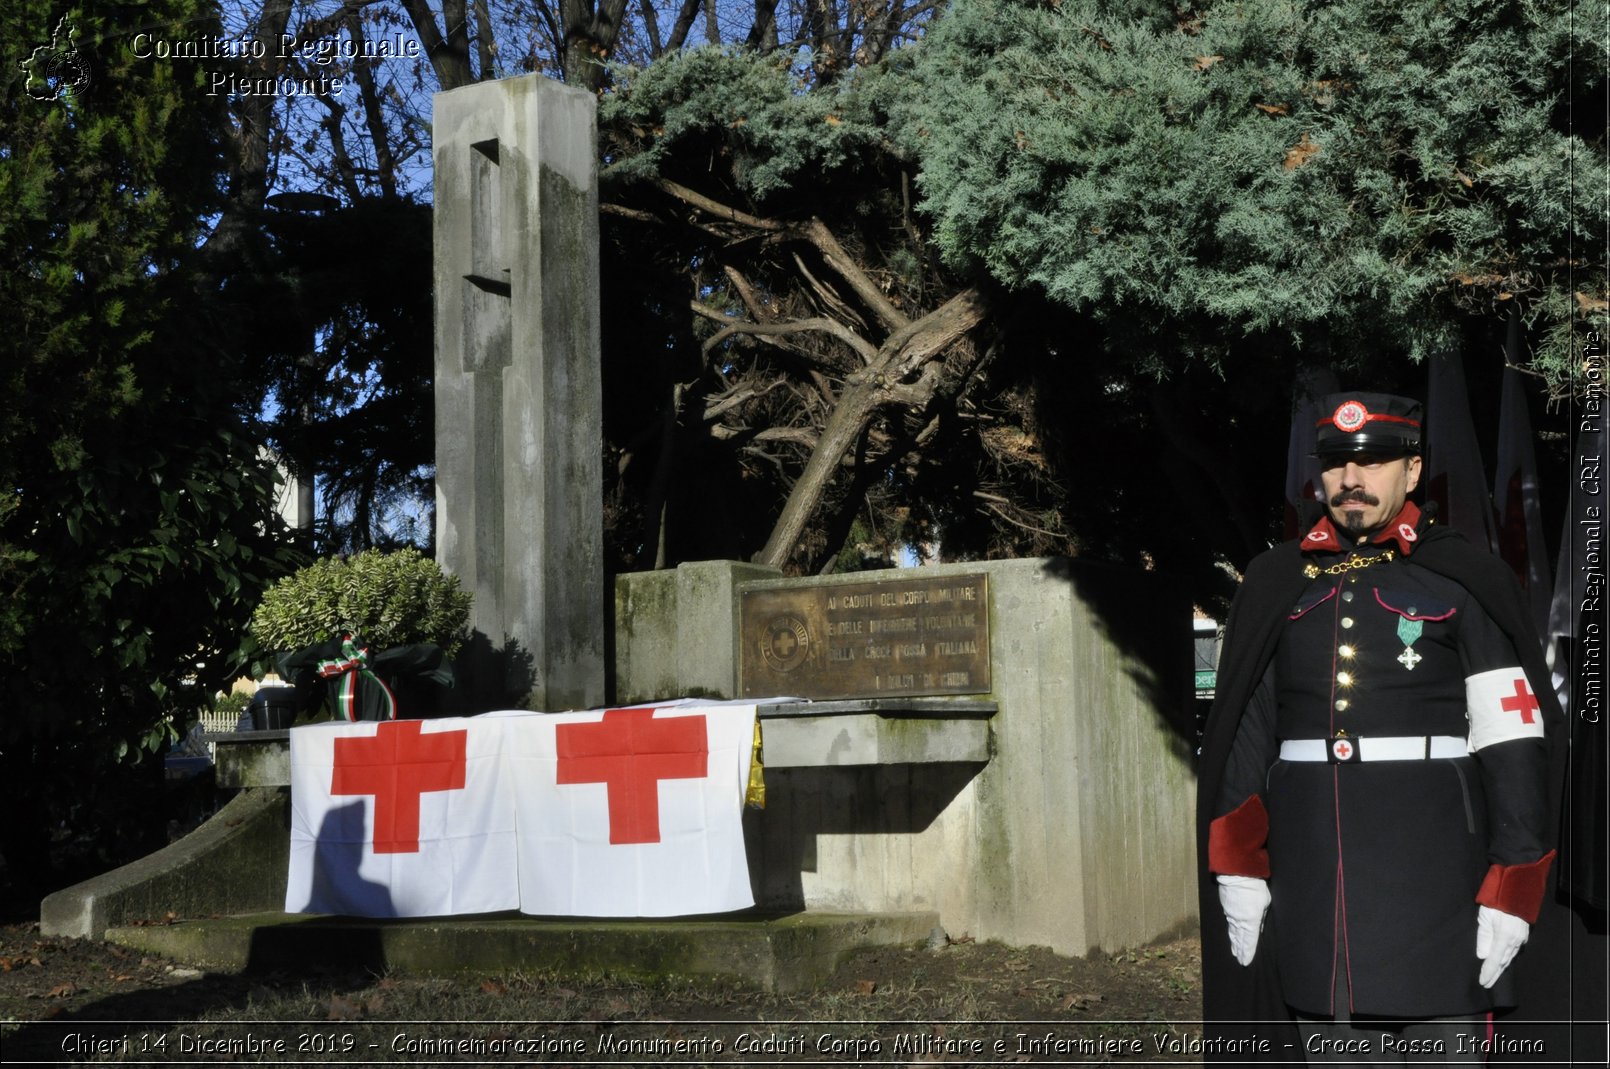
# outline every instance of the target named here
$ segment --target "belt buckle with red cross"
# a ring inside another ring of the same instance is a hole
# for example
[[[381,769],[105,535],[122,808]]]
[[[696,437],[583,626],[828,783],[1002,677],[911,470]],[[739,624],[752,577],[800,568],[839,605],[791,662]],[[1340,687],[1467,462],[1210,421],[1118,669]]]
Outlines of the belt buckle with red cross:
[[[1343,733],[1340,733],[1328,743],[1328,761],[1333,764],[1356,763],[1360,760],[1357,740],[1349,737]]]

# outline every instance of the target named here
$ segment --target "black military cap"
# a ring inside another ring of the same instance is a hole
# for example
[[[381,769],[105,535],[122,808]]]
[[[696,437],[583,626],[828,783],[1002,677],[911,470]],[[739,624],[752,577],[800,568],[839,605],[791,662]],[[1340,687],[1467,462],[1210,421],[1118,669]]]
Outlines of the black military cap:
[[[1367,453],[1388,457],[1421,453],[1422,439],[1422,411],[1420,403],[1410,398],[1378,393],[1353,392],[1328,395],[1319,402],[1316,410],[1321,414],[1316,426],[1316,457],[1325,458],[1358,453]]]

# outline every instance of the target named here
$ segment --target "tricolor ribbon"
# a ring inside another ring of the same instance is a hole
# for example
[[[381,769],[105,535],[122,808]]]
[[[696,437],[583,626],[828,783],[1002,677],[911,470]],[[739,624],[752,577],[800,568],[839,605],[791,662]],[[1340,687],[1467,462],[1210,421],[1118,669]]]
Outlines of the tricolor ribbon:
[[[357,644],[356,635],[345,633],[342,637],[341,658],[318,661],[317,674],[322,680],[340,676],[341,680],[336,699],[336,711],[350,721],[355,722],[359,720],[358,696],[360,687],[360,679],[365,677],[378,686],[384,698],[386,719],[395,720],[397,713],[397,703],[393,691],[368,668],[368,648]]]

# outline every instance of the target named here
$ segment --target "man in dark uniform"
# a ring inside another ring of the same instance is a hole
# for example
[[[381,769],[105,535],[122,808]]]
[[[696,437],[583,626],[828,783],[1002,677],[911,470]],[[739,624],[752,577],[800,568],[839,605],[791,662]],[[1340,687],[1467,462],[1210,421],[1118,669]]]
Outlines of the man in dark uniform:
[[[1489,1046],[1488,1013],[1515,1002],[1510,966],[1544,903],[1551,861],[1547,731],[1558,717],[1516,587],[1500,563],[1429,520],[1408,497],[1421,478],[1421,406],[1403,397],[1354,392],[1325,399],[1316,434],[1327,513],[1302,537],[1253,561],[1231,617],[1221,668],[1221,694],[1205,731],[1199,806],[1205,827],[1204,940],[1204,1007],[1208,1021],[1269,1016],[1276,1000],[1291,1008],[1307,1059],[1391,1064],[1409,1060],[1480,1064]]]

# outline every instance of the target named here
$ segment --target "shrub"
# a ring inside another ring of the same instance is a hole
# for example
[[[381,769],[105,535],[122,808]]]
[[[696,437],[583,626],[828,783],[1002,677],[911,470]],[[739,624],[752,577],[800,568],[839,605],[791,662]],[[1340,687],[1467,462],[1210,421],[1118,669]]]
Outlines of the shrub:
[[[250,703],[252,695],[244,691],[234,691],[218,696],[213,703],[213,712],[221,716],[232,716],[238,719],[247,709]]]
[[[371,549],[346,558],[322,558],[270,587],[253,615],[251,629],[256,640],[266,649],[289,652],[338,638],[345,632],[354,632],[374,650],[423,643],[437,644],[451,657],[463,644],[472,594],[459,588],[458,578],[445,574],[438,564],[411,548],[389,553]]]

